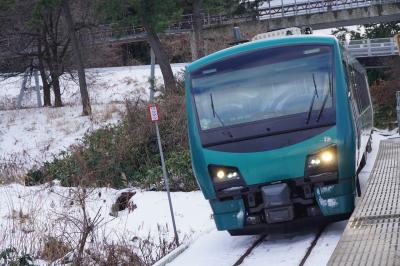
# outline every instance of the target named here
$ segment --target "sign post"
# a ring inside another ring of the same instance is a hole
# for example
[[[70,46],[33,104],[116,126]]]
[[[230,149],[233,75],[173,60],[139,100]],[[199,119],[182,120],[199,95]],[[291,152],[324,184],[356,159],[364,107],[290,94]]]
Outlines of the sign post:
[[[397,114],[398,128],[398,132],[400,135],[400,91],[397,91],[396,94],[397,103],[396,108]]]
[[[170,211],[174,232],[176,245],[179,246],[179,240],[176,228],[176,224],[175,221],[173,208],[170,193],[169,183],[166,169],[164,157],[159,130],[158,124],[159,118],[158,106],[156,104],[152,104],[150,103],[148,107],[149,109],[150,117],[152,122],[154,122],[156,130],[157,138],[158,145],[160,153],[162,169],[163,176],[168,198]]]

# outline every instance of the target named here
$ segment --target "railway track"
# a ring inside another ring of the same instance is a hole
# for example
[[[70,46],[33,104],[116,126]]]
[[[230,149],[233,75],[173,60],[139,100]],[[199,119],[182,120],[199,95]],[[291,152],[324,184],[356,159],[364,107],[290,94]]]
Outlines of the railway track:
[[[268,246],[269,242],[275,238],[276,242],[276,236],[269,234],[265,234],[256,239],[245,251],[233,265],[233,266],[246,265],[247,260],[251,260],[251,257],[263,246]],[[303,256],[298,264],[299,266],[303,266],[307,265],[307,261],[309,257],[321,236],[324,232],[327,226],[321,226],[316,233],[315,230],[312,235],[311,241],[304,241],[303,250]],[[295,235],[284,236],[283,240],[280,236],[279,242],[288,240],[290,242],[298,236]],[[266,261],[268,260],[268,257],[265,257]],[[249,261],[249,264],[255,264]],[[259,253],[263,253],[261,249]],[[308,243],[310,245],[305,245]]]
[[[258,246],[266,239],[268,235],[263,235],[257,239],[245,252],[233,265],[233,266],[237,266],[241,265],[246,258],[247,257],[249,256],[254,249]]]

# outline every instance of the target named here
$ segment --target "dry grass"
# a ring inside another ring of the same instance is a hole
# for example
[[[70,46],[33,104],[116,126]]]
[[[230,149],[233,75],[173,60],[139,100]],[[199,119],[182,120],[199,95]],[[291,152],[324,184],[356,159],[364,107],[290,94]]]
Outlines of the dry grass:
[[[112,120],[114,114],[119,113],[117,114],[121,114],[122,105],[121,104],[111,103],[112,104],[107,104],[105,108],[102,110],[101,110],[99,115],[98,115],[96,120],[103,123],[108,121]]]
[[[58,238],[56,238],[52,236],[46,236],[48,237],[44,237],[42,248],[39,255],[41,259],[52,262],[64,257],[71,251],[71,246],[67,243]]]
[[[23,184],[25,179],[25,174],[29,169],[24,166],[35,164],[33,160],[26,152],[22,152],[22,154],[11,154],[6,157],[0,157],[0,185],[8,184],[13,183],[18,183]]]
[[[136,78],[129,77],[126,77],[123,79],[123,83],[127,85],[128,86],[136,86],[140,83],[139,82]]]
[[[60,118],[63,117],[64,114],[61,109],[57,108],[48,108],[46,113],[47,123],[51,123],[52,121]]]
[[[21,209],[18,210],[12,209],[11,213],[6,218],[14,220],[21,224],[29,222],[31,217],[30,214],[26,213]]]
[[[82,187],[70,189],[69,193],[57,194],[51,185],[27,194],[21,194],[17,196],[24,201],[23,207],[16,205],[12,196],[19,192],[11,190],[7,192],[6,200],[9,213],[5,219],[0,221],[0,227],[2,231],[0,238],[0,252],[11,247],[24,252],[37,259],[43,260],[53,265],[72,263],[74,265],[122,265],[145,266],[153,264],[176,248],[174,240],[169,237],[171,233],[168,227],[159,225],[156,234],[148,233],[147,237],[143,238],[138,237],[134,234],[125,232],[115,232],[112,237],[106,232],[104,218],[100,212],[89,215],[87,202],[99,195],[94,189]],[[53,203],[51,204],[53,211],[42,209],[44,202],[50,200],[47,195],[57,196],[61,197],[60,201],[65,203],[63,207]]]

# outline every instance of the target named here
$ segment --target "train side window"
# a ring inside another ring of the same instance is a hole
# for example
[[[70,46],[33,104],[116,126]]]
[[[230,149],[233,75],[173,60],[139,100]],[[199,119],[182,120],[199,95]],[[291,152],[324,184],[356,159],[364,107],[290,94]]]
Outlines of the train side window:
[[[347,62],[343,60],[342,62],[344,69],[345,78],[348,90],[350,91],[351,89],[350,90],[350,85],[349,72]]]
[[[357,72],[357,80],[358,86],[360,90],[360,99],[362,110],[363,111],[367,109],[370,104],[369,99],[368,91],[368,87],[366,79],[363,73]]]
[[[353,89],[354,87],[354,92],[357,104],[359,112],[361,113],[363,110],[363,108],[361,98],[361,94],[360,85],[358,79],[358,71],[354,68],[352,68],[353,84],[354,82]]]
[[[358,99],[359,98],[356,90],[355,73],[354,69],[351,64],[350,66],[349,64],[348,68],[349,72],[349,81],[350,85],[349,88],[351,92],[351,98],[353,102],[354,100],[357,109],[360,113],[360,108],[359,104]]]

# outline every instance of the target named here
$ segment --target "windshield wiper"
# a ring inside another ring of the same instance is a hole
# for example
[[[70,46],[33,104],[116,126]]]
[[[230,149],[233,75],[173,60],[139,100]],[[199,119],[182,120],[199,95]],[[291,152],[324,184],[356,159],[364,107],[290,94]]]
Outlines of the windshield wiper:
[[[332,84],[332,79],[330,74],[329,76],[329,90],[327,94],[325,96],[323,100],[323,102],[320,110],[317,117],[316,122],[319,122],[321,116],[325,108],[326,103],[330,94],[331,95],[333,96],[332,93],[333,95]]]
[[[225,127],[225,126],[222,120],[218,114],[215,110],[215,108],[213,98],[212,93],[210,93],[210,101],[213,114],[213,117],[218,119],[222,126]]]
[[[309,124],[310,119],[312,110],[313,110],[313,108],[316,96],[317,98],[319,97],[317,88],[315,79],[314,72],[312,75],[314,87],[314,92],[311,103],[310,104],[308,113],[306,121],[306,124]]]

